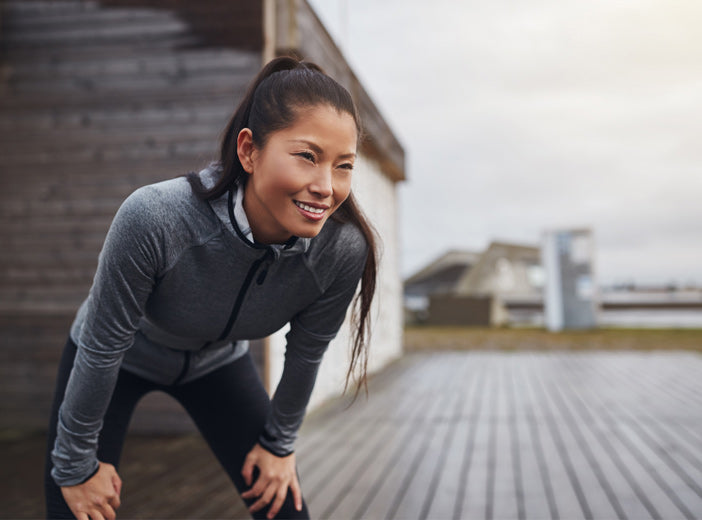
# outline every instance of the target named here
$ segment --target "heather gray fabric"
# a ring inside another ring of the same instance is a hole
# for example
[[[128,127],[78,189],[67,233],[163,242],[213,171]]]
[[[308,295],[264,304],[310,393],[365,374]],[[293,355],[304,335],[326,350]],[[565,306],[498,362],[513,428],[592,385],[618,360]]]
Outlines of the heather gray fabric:
[[[363,270],[367,248],[363,235],[355,226],[329,220],[315,239],[298,239],[293,246],[260,246],[236,235],[228,219],[226,195],[208,204],[195,197],[186,179],[178,178],[138,189],[121,205],[107,234],[92,287],[71,328],[71,337],[79,348],[59,414],[58,435],[52,455],[54,480],[63,487],[85,481],[97,468],[97,438],[120,367],[157,383],[174,384],[193,380],[242,356],[248,348],[247,339],[266,337],[290,322],[283,373],[273,399],[272,413],[259,442],[277,455],[291,453],[324,351],[341,326]],[[235,302],[254,263],[269,254],[254,274],[231,332],[223,341],[216,341],[225,328]],[[240,230],[249,228],[239,195],[234,213]],[[212,185],[218,172],[212,166],[200,173],[204,185]]]

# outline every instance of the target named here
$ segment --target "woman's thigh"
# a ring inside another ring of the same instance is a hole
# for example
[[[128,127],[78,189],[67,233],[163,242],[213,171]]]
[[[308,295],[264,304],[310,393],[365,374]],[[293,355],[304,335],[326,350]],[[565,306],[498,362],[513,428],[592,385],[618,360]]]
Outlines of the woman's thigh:
[[[241,493],[248,488],[243,479],[241,472],[246,455],[253,448],[264,428],[271,406],[269,397],[256,370],[250,355],[247,354],[241,358],[193,382],[174,388],[169,392],[185,407],[217,458]],[[301,512],[295,511],[290,491],[284,505],[278,516],[282,518],[309,518],[306,505]],[[265,518],[265,510],[257,513],[255,518]]]
[[[246,455],[255,444],[264,427],[271,406],[269,397],[259,377],[249,354],[193,382],[171,388],[168,392],[180,402],[189,414],[223,466],[232,478],[238,477]]]

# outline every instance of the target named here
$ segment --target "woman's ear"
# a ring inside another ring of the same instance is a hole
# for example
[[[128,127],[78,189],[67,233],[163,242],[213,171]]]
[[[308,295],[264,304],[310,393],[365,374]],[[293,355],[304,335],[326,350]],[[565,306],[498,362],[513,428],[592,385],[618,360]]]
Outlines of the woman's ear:
[[[255,146],[253,142],[252,131],[248,128],[244,128],[239,133],[237,139],[237,154],[243,168],[249,174],[253,173]]]

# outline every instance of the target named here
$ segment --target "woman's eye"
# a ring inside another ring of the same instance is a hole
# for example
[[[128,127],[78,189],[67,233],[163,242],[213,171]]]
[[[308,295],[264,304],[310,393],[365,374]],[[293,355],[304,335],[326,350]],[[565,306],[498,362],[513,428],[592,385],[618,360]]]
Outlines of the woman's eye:
[[[354,166],[352,163],[344,163],[338,166],[339,168],[349,170],[353,170]]]
[[[296,154],[296,155],[314,163],[315,161],[315,156],[310,152],[300,152]]]

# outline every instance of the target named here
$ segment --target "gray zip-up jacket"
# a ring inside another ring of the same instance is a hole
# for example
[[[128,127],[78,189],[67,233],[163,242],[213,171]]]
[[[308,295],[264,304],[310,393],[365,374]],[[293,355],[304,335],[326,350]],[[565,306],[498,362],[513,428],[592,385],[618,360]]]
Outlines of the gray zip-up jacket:
[[[54,480],[61,486],[75,485],[87,479],[97,468],[97,438],[120,368],[163,385],[189,382],[246,354],[249,339],[266,337],[290,322],[283,372],[260,443],[278,456],[290,453],[305,411],[324,351],[339,329],[358,284],[368,249],[362,233],[353,225],[329,220],[316,238],[291,240],[287,245],[262,246],[251,241],[240,193],[208,202],[197,199],[185,177],[142,187],[129,196],[118,210],[106,238],[90,293],[78,312],[70,332],[78,350],[59,415],[57,440],[52,454]],[[219,172],[212,166],[200,173],[204,186],[211,186]]]

